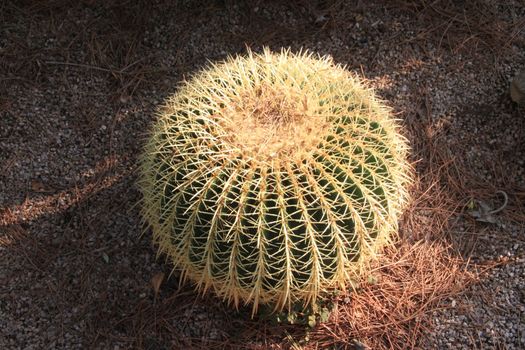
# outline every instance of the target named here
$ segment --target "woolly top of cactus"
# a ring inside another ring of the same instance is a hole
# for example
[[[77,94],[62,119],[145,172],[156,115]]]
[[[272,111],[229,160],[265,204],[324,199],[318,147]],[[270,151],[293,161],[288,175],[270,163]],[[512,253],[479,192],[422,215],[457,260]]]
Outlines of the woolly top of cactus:
[[[278,55],[265,50],[259,54],[250,52],[244,57],[230,58],[198,73],[182,85],[177,93],[169,98],[159,113],[159,120],[146,147],[141,166],[144,199],[143,214],[153,231],[155,240],[186,278],[191,278],[203,292],[210,288],[236,305],[241,301],[253,303],[255,312],[259,303],[273,303],[277,309],[289,308],[292,302],[314,303],[320,293],[334,287],[344,287],[359,274],[365,264],[396,233],[398,216],[405,201],[409,169],[406,159],[407,144],[390,112],[360,80],[327,57],[318,57],[306,52],[295,54],[285,50]]]
[[[308,93],[302,94],[293,87],[293,83],[288,81],[278,88],[263,82],[258,87],[250,86],[239,94],[230,96],[230,103],[216,115],[218,121],[230,135],[229,141],[243,152],[243,156],[253,159],[259,162],[269,162],[273,160],[287,161],[303,157],[320,141],[328,126],[326,119],[312,106],[308,107],[308,102],[312,103],[312,97]]]

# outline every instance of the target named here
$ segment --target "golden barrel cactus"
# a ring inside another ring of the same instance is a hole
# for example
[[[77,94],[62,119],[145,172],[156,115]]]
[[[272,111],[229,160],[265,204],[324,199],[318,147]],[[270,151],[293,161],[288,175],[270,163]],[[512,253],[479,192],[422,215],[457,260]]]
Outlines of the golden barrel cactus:
[[[363,271],[371,257],[396,234],[399,214],[405,201],[409,166],[406,159],[407,144],[390,112],[359,79],[328,58],[305,53],[294,54],[288,51],[275,54],[266,49],[262,54],[249,53],[244,57],[230,58],[224,62],[212,65],[182,84],[177,93],[169,98],[161,109],[141,160],[140,185],[143,195],[143,215],[160,249],[182,273],[183,278],[193,281],[202,293],[210,289],[237,307],[241,302],[253,305],[254,313],[260,303],[272,305],[277,310],[289,310],[292,304],[313,305],[318,297],[329,290],[345,287]]]

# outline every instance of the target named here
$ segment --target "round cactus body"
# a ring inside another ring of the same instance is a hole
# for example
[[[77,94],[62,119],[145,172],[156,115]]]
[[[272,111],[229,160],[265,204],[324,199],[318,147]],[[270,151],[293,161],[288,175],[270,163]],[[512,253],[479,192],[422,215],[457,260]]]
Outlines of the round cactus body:
[[[292,54],[288,50],[276,55],[266,50],[261,54],[250,53],[245,57],[231,58],[202,71],[184,83],[176,94],[169,98],[162,109],[142,157],[140,185],[143,193],[143,214],[162,253],[167,255],[185,279],[193,281],[201,292],[210,290],[238,306],[240,302],[253,304],[254,313],[260,303],[274,305],[276,310],[289,309],[293,303],[313,304],[318,296],[334,288],[345,288],[363,269],[367,262],[397,232],[397,221],[406,196],[405,188],[408,181],[407,145],[388,109],[353,75],[326,57],[316,57],[307,53]]]

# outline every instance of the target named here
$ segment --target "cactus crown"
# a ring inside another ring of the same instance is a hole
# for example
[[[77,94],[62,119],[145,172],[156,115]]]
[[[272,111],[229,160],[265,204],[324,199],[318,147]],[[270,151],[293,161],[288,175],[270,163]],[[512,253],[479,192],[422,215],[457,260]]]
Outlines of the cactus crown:
[[[252,303],[254,312],[260,303],[274,304],[276,310],[290,309],[292,303],[313,304],[319,295],[333,288],[345,288],[363,269],[367,261],[397,232],[397,220],[406,197],[409,168],[406,158],[407,145],[388,109],[358,79],[326,57],[316,57],[308,53],[291,54],[288,50],[275,55],[266,49],[261,55],[250,52],[246,57],[231,58],[202,71],[181,86],[178,93],[169,98],[159,114],[159,120],[152,133],[141,161],[141,188],[144,196],[142,213],[153,232],[154,240],[178,268],[204,292],[210,288],[236,306],[241,302]]]

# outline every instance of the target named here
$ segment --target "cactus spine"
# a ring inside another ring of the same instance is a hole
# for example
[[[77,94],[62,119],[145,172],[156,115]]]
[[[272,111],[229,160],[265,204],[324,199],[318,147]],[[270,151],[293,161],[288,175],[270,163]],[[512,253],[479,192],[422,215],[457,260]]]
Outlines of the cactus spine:
[[[290,309],[292,303],[313,304],[320,294],[334,288],[344,288],[366,267],[366,263],[396,234],[398,218],[406,198],[409,168],[406,158],[407,144],[389,110],[354,76],[325,57],[316,57],[308,53],[291,54],[288,50],[275,55],[266,49],[261,55],[250,52],[246,57],[231,58],[202,71],[181,86],[178,92],[166,101],[142,156],[140,185],[143,193],[143,215],[159,248],[182,272],[183,278],[193,281],[202,293],[210,290],[237,306],[242,302],[252,304],[254,313],[260,303],[275,305],[275,310]]]

